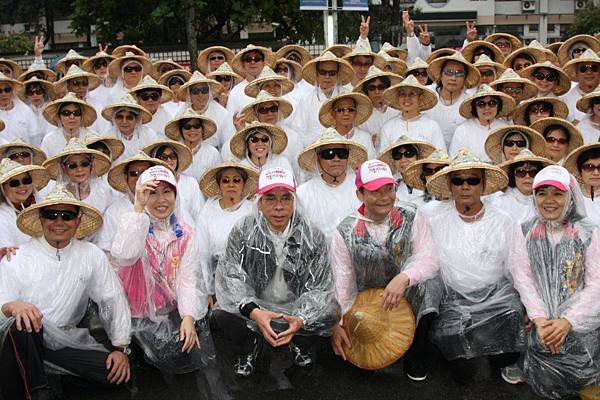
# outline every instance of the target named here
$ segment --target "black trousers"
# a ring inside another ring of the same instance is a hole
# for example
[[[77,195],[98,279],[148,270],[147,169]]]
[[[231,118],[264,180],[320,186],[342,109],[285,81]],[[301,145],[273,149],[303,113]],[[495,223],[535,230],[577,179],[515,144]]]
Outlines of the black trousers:
[[[65,348],[58,350],[51,350],[43,347],[43,329],[38,333],[34,332],[30,333],[24,330],[18,331],[14,324],[8,332],[0,354],[0,394],[7,399],[35,398],[42,392],[48,390],[48,383],[43,364],[45,360],[79,376],[88,382],[109,386],[107,378],[109,372],[104,365],[109,353],[99,351]]]

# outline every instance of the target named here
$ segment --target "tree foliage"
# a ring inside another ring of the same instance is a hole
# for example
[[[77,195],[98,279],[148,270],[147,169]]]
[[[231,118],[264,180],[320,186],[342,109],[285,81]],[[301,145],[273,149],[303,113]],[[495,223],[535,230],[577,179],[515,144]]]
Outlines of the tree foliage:
[[[588,5],[582,10],[577,11],[575,21],[571,26],[567,34],[570,37],[579,34],[594,34],[600,32],[600,7],[593,4],[593,2],[588,2]]]

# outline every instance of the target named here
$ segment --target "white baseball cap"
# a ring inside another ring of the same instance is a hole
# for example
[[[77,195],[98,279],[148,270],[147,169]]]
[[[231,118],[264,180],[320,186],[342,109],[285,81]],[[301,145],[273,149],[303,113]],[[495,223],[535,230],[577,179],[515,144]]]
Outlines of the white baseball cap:
[[[276,188],[284,188],[292,192],[296,192],[296,181],[292,173],[286,169],[279,167],[274,168],[269,168],[262,171],[259,178],[258,187],[258,194],[264,194]]]
[[[171,170],[163,166],[152,166],[141,174],[136,184],[136,187],[139,187],[149,181],[163,181],[168,183],[176,189],[177,187],[177,183],[174,175]]]
[[[355,183],[357,189],[364,188],[369,191],[375,191],[388,184],[397,184],[388,165],[382,161],[377,159],[366,161],[357,169]]]
[[[564,192],[567,192],[574,182],[568,170],[561,166],[555,165],[551,165],[544,168],[535,176],[532,187],[533,191],[542,186],[552,186]]]

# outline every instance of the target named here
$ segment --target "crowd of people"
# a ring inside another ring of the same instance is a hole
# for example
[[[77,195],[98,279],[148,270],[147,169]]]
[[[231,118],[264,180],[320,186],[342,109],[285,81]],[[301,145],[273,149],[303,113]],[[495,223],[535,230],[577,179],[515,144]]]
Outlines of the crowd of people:
[[[377,288],[377,313],[393,315],[408,300],[414,320],[403,369],[410,380],[424,381],[429,373],[428,347],[435,346],[450,365],[453,379],[467,384],[479,362],[486,360],[511,384],[527,382],[538,395],[555,400],[600,385],[600,206],[595,192],[600,189],[600,39],[584,34],[545,46],[534,40],[526,46],[515,36],[499,32],[479,39],[476,25],[470,22],[462,49],[432,49],[428,26],[416,26],[405,11],[406,49],[384,44],[378,53],[373,52],[368,39],[370,19],[362,20],[356,45],[333,45],[314,57],[302,46],[288,44],[275,51],[252,43],[236,53],[220,45],[201,50],[197,58],[198,70],[191,72],[172,60],[153,60],[136,45],[124,45],[86,58],[71,49],[52,71],[42,61],[43,44],[36,39],[36,61],[25,71],[12,60],[0,58],[0,372],[0,398],[49,398],[48,368],[111,386],[131,381],[131,357],[171,375],[200,370],[219,355],[209,343],[210,330],[222,332],[237,357],[232,372],[241,379],[257,373],[258,358],[270,347],[288,349],[297,368],[312,367],[317,337],[331,337],[331,351],[353,364],[384,367],[403,355],[385,347],[376,354],[358,336],[357,317],[352,310]],[[376,330],[396,329],[393,323]]]

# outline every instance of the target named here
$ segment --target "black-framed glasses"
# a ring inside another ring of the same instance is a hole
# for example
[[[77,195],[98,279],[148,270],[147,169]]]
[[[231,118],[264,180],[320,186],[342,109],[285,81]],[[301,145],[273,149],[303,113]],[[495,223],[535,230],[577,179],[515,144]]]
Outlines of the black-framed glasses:
[[[265,61],[263,56],[253,56],[247,55],[242,58],[242,61],[246,63],[251,63],[253,62],[256,63]]]
[[[416,77],[421,77],[425,78],[428,77],[427,71],[425,70],[415,70],[410,73],[410,75],[412,75]]]
[[[36,88],[28,88],[26,94],[28,95],[26,96],[42,95],[45,93],[43,88],[39,87],[34,87]]]
[[[129,73],[136,72],[141,72],[143,68],[139,65],[134,65],[136,66],[126,66],[123,68],[124,72]]]
[[[82,111],[78,109],[76,110],[71,110],[63,109],[65,110],[61,110],[59,114],[64,117],[68,117],[72,116],[79,117],[82,115]]]
[[[535,177],[539,171],[538,169],[516,169],[514,175],[515,173],[515,176],[520,178],[524,178],[527,176],[532,177],[530,178],[535,178]]]
[[[558,80],[558,76],[554,73],[551,73],[545,74],[541,72],[535,72],[535,73],[531,75],[536,79],[541,81],[545,80],[549,82],[553,82],[557,80]]]
[[[587,173],[600,172],[600,165],[595,165],[591,163],[585,163],[584,165],[583,163],[581,170],[587,172]]]
[[[8,87],[0,88],[0,92],[9,93],[11,93],[13,89],[12,86],[6,86]]]
[[[93,69],[97,69],[104,68],[108,66],[108,63],[106,59],[98,59],[93,62]]]
[[[431,176],[440,171],[446,166],[444,165],[442,165],[435,168],[425,167],[422,168],[423,175],[427,176]]]
[[[587,64],[583,65],[580,65],[579,68],[579,72],[581,73],[585,73],[589,71],[594,72],[594,73],[599,71],[599,66],[595,64]]]
[[[496,73],[494,70],[489,70],[490,69],[486,70],[480,70],[480,73],[481,77],[495,77]]]
[[[289,70],[287,66],[280,66],[275,69],[275,72],[279,74],[284,73],[288,74]]]
[[[494,99],[491,99],[486,102],[485,100],[479,100],[475,102],[476,107],[479,108],[483,108],[487,107],[489,108],[493,108],[497,107],[499,103],[498,100]]]
[[[545,138],[546,142],[550,144],[557,143],[562,145],[567,144],[569,143],[568,139],[564,138],[558,138],[550,136],[549,136]]]
[[[140,92],[137,96],[143,101],[150,101],[148,100],[154,101],[158,101],[160,98],[162,94],[161,93],[156,91],[151,91],[153,92]]]
[[[75,162],[66,163],[62,164],[67,168],[71,170],[74,170],[78,168],[87,168],[91,166],[91,162],[88,160],[84,160],[79,163]]]
[[[458,177],[454,177],[450,179],[451,184],[455,186],[462,186],[465,182],[470,186],[476,186],[480,184],[481,182],[481,178],[479,177],[474,177],[464,178]]]
[[[16,179],[12,179],[8,181],[8,186],[12,188],[16,188],[22,185],[25,186],[31,185],[33,181],[32,182],[32,178],[28,176],[28,177],[23,178],[22,180]]]
[[[55,220],[60,218],[64,221],[70,221],[74,220],[78,217],[79,213],[69,210],[60,210],[48,209],[44,208],[39,211],[39,214],[41,218],[49,220]]]
[[[527,143],[525,140],[508,140],[508,139],[504,141],[504,146],[507,147],[512,147],[516,146],[520,148],[522,148],[526,147]]]
[[[30,157],[31,157],[31,153],[30,153],[26,151],[22,151],[20,152],[16,152],[7,157],[12,160],[23,159]]]
[[[201,87],[193,87],[189,89],[190,94],[193,95],[208,94],[209,92],[209,87],[207,86],[203,86]]]
[[[375,85],[377,84],[371,84],[367,85],[367,91],[383,91],[388,88],[388,86],[382,83],[382,84]]]
[[[178,161],[178,156],[176,152],[171,152],[173,153],[166,154],[164,153],[157,157],[161,160],[164,161]]]
[[[86,79],[79,80],[75,79],[73,79],[68,81],[68,84],[75,87],[85,87],[89,86],[89,81]]]
[[[279,106],[276,104],[269,107],[264,106],[258,107],[257,108],[257,112],[260,114],[264,115],[270,113],[277,113],[279,110]]]
[[[530,114],[536,114],[549,113],[552,109],[550,105],[548,104],[538,104],[540,105],[535,105],[530,108],[529,111]]]
[[[200,129],[202,127],[202,123],[201,122],[197,122],[195,123],[187,123],[184,125],[182,127],[183,130]]]
[[[442,71],[444,75],[450,77],[461,78],[466,76],[466,72],[463,70],[459,70],[451,69],[447,68]]]
[[[260,137],[256,136],[250,136],[248,140],[252,143],[260,143],[258,142],[267,143],[271,141],[269,140],[271,140],[269,136],[264,136]]]
[[[580,54],[584,53],[587,49],[586,47],[580,47],[572,49],[571,48],[571,53],[574,54]]]
[[[228,75],[219,75],[214,78],[219,82],[230,82],[232,79],[232,77]]]
[[[354,107],[340,107],[335,109],[335,111],[338,113],[354,113],[358,110]]]
[[[223,184],[228,184],[230,183],[239,184],[243,182],[242,178],[236,177],[232,179],[228,178],[229,177],[225,177],[221,179],[220,183]]]
[[[393,160],[400,160],[404,157],[405,158],[412,158],[417,156],[417,151],[415,150],[416,149],[408,148],[404,150],[403,151],[401,147],[397,147],[392,150],[391,156],[392,155]]]
[[[345,160],[343,159],[348,159],[349,155],[349,149],[345,148],[327,148],[329,149],[324,149],[318,152],[319,158],[323,159],[324,160],[333,160],[336,156],[340,159]]]

